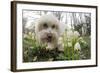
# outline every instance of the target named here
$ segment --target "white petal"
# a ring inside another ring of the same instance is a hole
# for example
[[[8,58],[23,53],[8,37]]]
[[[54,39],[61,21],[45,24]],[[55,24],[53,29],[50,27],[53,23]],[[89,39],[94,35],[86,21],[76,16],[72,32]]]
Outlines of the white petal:
[[[79,43],[77,42],[74,46],[74,50],[81,50],[81,47]]]

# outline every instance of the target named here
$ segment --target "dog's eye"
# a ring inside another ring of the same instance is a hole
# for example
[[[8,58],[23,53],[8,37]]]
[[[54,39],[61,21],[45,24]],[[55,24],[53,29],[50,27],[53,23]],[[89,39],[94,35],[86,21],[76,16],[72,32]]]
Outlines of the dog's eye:
[[[44,28],[48,28],[48,26],[45,22],[43,25]]]
[[[52,27],[54,30],[55,26],[55,25],[53,25]]]

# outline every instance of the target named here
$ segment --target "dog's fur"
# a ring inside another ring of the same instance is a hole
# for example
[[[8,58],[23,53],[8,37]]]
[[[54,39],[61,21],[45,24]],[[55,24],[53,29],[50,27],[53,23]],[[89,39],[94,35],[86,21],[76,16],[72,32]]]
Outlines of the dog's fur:
[[[47,49],[51,50],[57,48],[58,46],[58,40],[60,33],[59,32],[60,28],[59,30],[60,26],[59,28],[60,23],[58,19],[56,19],[58,18],[51,14],[45,14],[47,15],[42,15],[38,20],[35,26],[35,30],[36,36],[37,41],[41,44],[47,44],[46,50]]]

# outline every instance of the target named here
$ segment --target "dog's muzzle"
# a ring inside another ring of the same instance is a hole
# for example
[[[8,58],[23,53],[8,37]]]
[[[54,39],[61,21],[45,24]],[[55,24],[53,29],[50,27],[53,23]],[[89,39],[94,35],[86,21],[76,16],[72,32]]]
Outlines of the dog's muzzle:
[[[47,35],[47,42],[51,42],[53,37],[52,38],[52,34],[50,33],[48,34]]]

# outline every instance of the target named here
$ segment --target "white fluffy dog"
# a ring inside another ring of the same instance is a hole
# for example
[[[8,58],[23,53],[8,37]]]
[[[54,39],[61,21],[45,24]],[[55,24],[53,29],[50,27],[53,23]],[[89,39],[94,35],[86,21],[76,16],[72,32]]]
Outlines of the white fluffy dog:
[[[35,30],[37,41],[41,44],[47,44],[46,50],[47,49],[52,50],[58,47],[58,43],[59,33],[60,28],[59,30],[60,26],[59,28],[60,23],[58,19],[56,19],[58,18],[51,14],[45,14],[47,15],[42,15],[38,20],[36,23]]]

